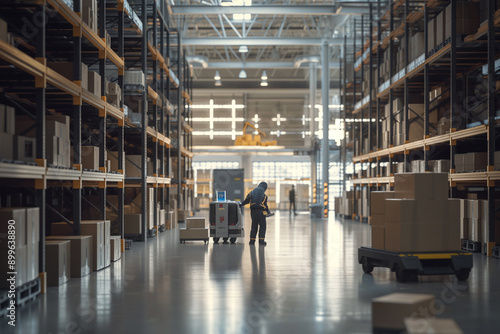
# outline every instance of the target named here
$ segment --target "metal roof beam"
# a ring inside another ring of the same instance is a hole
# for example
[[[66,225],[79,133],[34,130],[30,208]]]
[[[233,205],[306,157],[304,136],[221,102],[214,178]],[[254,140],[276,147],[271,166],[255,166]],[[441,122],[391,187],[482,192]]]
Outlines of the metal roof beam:
[[[320,38],[291,38],[283,37],[279,38],[265,37],[230,38],[205,37],[199,38],[182,38],[182,44],[185,45],[212,46],[220,46],[227,45],[238,46],[242,45],[251,46],[262,46],[266,45],[283,46],[315,45],[321,45],[323,40]],[[328,40],[330,45],[344,45],[344,38],[332,38]]]
[[[366,6],[351,6],[347,5],[343,6],[313,5],[263,5],[241,6],[216,6],[194,5],[177,5],[173,6],[168,6],[171,15],[218,15],[223,14],[227,15],[236,14],[273,15],[353,15],[368,14],[370,9]]]

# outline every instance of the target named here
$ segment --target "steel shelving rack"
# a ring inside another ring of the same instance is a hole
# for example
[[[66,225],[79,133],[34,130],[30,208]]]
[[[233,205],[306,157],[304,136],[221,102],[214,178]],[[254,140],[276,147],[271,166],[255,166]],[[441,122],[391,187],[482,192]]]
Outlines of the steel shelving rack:
[[[141,187],[142,193],[146,193],[148,187],[154,188],[155,217],[154,224],[156,231],[158,223],[156,204],[162,209],[169,209],[169,189],[171,185],[170,160],[172,149],[172,118],[184,111],[190,117],[190,107],[183,109],[180,100],[173,103],[172,92],[177,89],[187,102],[191,103],[191,79],[183,79],[181,68],[171,69],[169,60],[182,50],[170,46],[171,35],[168,11],[164,1],[138,0],[112,0],[98,1],[98,34],[82,21],[82,0],[29,0],[20,2],[0,1],[2,16],[15,36],[16,47],[0,39],[0,70],[3,74],[0,84],[3,89],[1,100],[16,107],[16,113],[30,116],[36,124],[36,163],[22,164],[4,161],[0,162],[1,193],[9,197],[11,192],[24,194],[21,204],[40,207],[39,271],[43,283],[45,279],[45,235],[48,230],[47,217],[51,215],[72,224],[75,235],[80,234],[80,223],[82,219],[82,206],[88,194],[97,194],[99,199],[97,207],[101,219],[106,219],[106,209],[117,212],[118,233],[122,238],[122,251],[124,251],[124,195],[126,187]],[[45,141],[46,116],[54,114],[71,116],[71,144],[73,148],[73,160],[70,169],[47,164]],[[99,171],[82,169],[81,145],[87,142],[94,143],[100,147]],[[96,70],[101,77],[101,95],[96,95],[82,88],[81,62]],[[141,152],[141,178],[128,178],[124,172],[125,158],[123,153],[129,150]],[[146,77],[146,86],[134,91],[126,89],[123,79],[127,70],[140,66]],[[135,124],[125,112],[125,97],[136,98],[141,104],[141,122]],[[73,79],[69,80],[47,66],[49,61],[73,62]],[[106,100],[106,79],[117,83],[121,89],[121,102],[116,106]],[[106,152],[109,148],[118,151],[118,172],[107,171]],[[147,206],[146,196],[142,196],[142,240],[147,240],[147,234],[155,234],[146,229]],[[109,194],[118,195],[118,206],[110,205],[106,199]],[[147,171],[147,156],[153,159],[153,171]],[[24,31],[22,18],[34,24]],[[183,84],[190,89],[184,94],[179,87]],[[192,157],[188,147],[182,150],[187,157]],[[180,175],[189,176],[191,172],[187,170]],[[3,206],[9,206],[9,202],[4,199]],[[106,36],[111,36],[111,42],[106,40]]]
[[[362,36],[354,38],[353,81],[349,83],[344,74],[343,87],[344,103],[347,115],[358,121],[359,127],[353,126],[349,130],[349,138],[359,138],[360,152],[353,157],[354,169],[359,169],[375,167],[375,175],[365,174],[350,180],[356,191],[366,187],[373,190],[393,186],[394,178],[393,162],[402,161],[408,169],[408,162],[417,159],[424,160],[425,168],[429,171],[428,161],[434,158],[450,158],[450,197],[461,197],[467,186],[480,186],[486,188],[489,207],[489,217],[490,239],[488,243],[488,255],[494,245],[495,215],[495,186],[500,174],[494,167],[495,142],[498,124],[496,117],[496,100],[499,92],[496,86],[500,50],[495,46],[499,43],[500,14],[495,1],[487,0],[488,17],[475,34],[456,34],[456,23],[457,1],[423,1],[396,0],[390,2],[384,13],[380,13],[380,1],[371,5],[368,34],[364,32],[366,24],[361,25]],[[444,134],[431,136],[429,116],[433,109],[430,90],[438,86],[446,87],[442,94],[449,94],[449,100],[442,98],[449,103],[450,130]],[[431,50],[428,49],[428,22],[449,5],[451,9],[451,37]],[[471,108],[465,94],[459,94],[469,83],[469,79],[478,73],[486,77],[488,88],[481,101],[487,103],[487,112],[481,116]],[[456,154],[475,150],[487,151],[488,160],[485,171],[462,173],[456,172]],[[423,93],[424,112],[423,116],[424,132],[422,139],[409,142],[410,115],[414,112],[409,108],[411,94]],[[395,145],[393,129],[394,116],[392,103],[395,97],[403,97],[403,108],[402,117],[404,141],[401,145]],[[410,63],[409,46],[410,29],[419,26],[424,35],[425,52]],[[381,110],[386,104],[390,104],[389,133],[390,142],[387,148],[382,148],[381,129]],[[364,66],[378,69],[375,76],[368,79],[370,95],[365,96],[357,94]],[[405,44],[404,65],[403,70],[395,71],[395,42],[404,37]],[[382,82],[380,72],[383,52],[389,52],[389,80]],[[381,163],[386,163],[388,171],[386,175],[381,174]],[[368,148],[363,147],[363,139],[368,139]],[[354,22],[355,31],[360,19]],[[362,47],[355,46],[361,39]],[[377,136],[366,136],[373,131]],[[369,122],[360,122],[364,117]],[[374,6],[378,15],[373,14]],[[371,29],[375,24],[378,29]]]

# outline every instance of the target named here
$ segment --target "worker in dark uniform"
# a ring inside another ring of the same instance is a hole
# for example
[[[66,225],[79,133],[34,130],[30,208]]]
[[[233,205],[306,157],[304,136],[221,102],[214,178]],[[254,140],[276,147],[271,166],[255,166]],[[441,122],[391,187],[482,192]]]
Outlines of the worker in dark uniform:
[[[289,214],[291,214],[292,210],[292,205],[293,207],[293,214],[296,215],[296,210],[295,199],[296,195],[295,194],[295,189],[293,184],[292,187],[290,191],[289,192],[289,199],[290,205],[289,210]]]
[[[261,182],[258,187],[254,189],[247,195],[245,199],[240,205],[240,207],[250,203],[252,225],[250,235],[250,245],[254,245],[256,238],[257,234],[257,230],[259,230],[259,245],[266,245],[265,239],[266,229],[266,216],[271,214],[267,204],[267,195],[264,193],[267,189],[267,182]]]

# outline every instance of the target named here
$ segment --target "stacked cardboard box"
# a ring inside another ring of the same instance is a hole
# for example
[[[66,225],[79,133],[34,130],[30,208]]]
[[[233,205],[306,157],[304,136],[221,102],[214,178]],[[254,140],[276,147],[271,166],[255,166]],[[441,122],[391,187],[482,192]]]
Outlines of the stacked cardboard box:
[[[484,152],[470,152],[472,153],[460,154],[455,154],[455,166],[456,172],[468,172],[482,170],[486,170],[487,164],[487,154]]]
[[[69,240],[45,240],[46,252],[46,258],[51,260],[46,262],[47,282],[47,286],[56,286],[61,285],[69,281],[71,276],[71,245]]]
[[[0,159],[14,160],[14,136],[16,128],[16,122],[15,109],[11,107],[0,104],[0,142],[2,143],[0,146]]]
[[[89,71],[88,74],[88,90],[92,93],[98,97],[102,97],[102,86],[101,77],[97,72],[93,71]]]
[[[410,61],[412,61],[416,59],[422,55],[425,51],[425,36],[423,32],[416,32],[410,39],[409,47],[410,55]]]
[[[476,242],[486,243],[490,241],[489,228],[488,201],[484,200],[475,200],[461,199],[460,214],[460,220],[461,222],[460,235],[462,239],[469,240]],[[500,242],[500,219],[495,219],[495,235],[493,239],[496,243]],[[500,200],[495,200],[495,208],[500,206]]]
[[[479,2],[467,1],[462,2],[457,2],[456,7],[456,14],[455,18],[456,26],[456,34],[472,34],[476,33],[478,29],[480,24],[479,11]],[[444,20],[444,38],[446,39],[451,36],[451,21],[452,17],[451,12],[451,4],[445,9]]]
[[[385,232],[384,237],[385,249],[392,251],[447,251],[460,249],[460,200],[448,199],[448,175],[444,173],[408,173],[395,175],[395,185],[394,198],[377,199],[385,202],[384,223]],[[381,226],[382,218],[379,216],[376,222],[377,226]],[[372,203],[372,213],[375,205],[381,207],[380,203]],[[381,240],[375,240],[377,245],[383,244]],[[374,222],[372,216],[372,227]]]
[[[450,161],[445,159],[441,160],[432,160],[428,162],[429,166],[429,170],[435,173],[448,173],[450,169]]]
[[[38,262],[39,232],[39,208],[0,208],[0,252],[6,256],[0,257],[0,289],[9,289],[7,278],[9,277],[8,272],[17,272],[15,286],[19,287],[37,278],[39,273]],[[12,230],[9,227],[9,221],[13,221],[13,225],[15,228],[15,243],[14,247],[16,260],[14,270],[8,264],[7,250],[9,250],[9,230],[12,234]]]
[[[125,73],[124,80],[124,84],[127,85],[136,86],[140,86],[145,87],[145,78],[144,73],[140,70],[127,70]]]
[[[111,257],[111,261],[114,262],[118,261],[121,257],[121,237],[119,236],[114,235],[110,237],[111,249],[111,253],[110,251]]]
[[[159,221],[158,224],[159,227],[164,226],[165,226],[166,220],[166,213],[165,209],[159,209],[159,206],[158,209],[158,213],[159,211],[158,218]]]
[[[371,192],[371,200],[370,204],[371,214],[370,219],[372,234],[372,247],[378,249],[385,249],[385,200],[388,198],[394,198],[394,192],[384,191],[378,191],[376,192]]]
[[[423,160],[413,160],[415,161],[411,161],[410,166],[411,164],[411,172],[414,173],[424,173],[426,172],[425,167],[425,161]]]
[[[120,86],[116,83],[113,83],[107,82],[107,102],[118,107],[120,107],[122,96],[121,90]]]
[[[47,163],[53,165],[68,168],[72,166],[70,142],[70,117],[62,115],[46,115],[46,155]],[[27,116],[17,116],[15,123],[15,132],[17,136],[18,149],[17,156],[28,158],[30,147],[33,146],[33,156],[36,157],[36,141],[32,139],[32,143],[25,145],[29,142],[28,138],[32,138],[36,137],[36,124],[34,120]],[[35,161],[30,157],[28,160],[23,161]]]
[[[392,332],[400,332],[405,330],[405,326],[404,322],[405,318],[426,317],[433,317],[434,315],[431,310],[435,309],[434,305],[435,299],[434,295],[426,294],[398,293],[391,294],[375,298],[372,301],[372,327],[376,329],[389,331]]]
[[[110,243],[109,239],[110,233],[110,220],[101,220],[97,221],[81,221],[81,235],[91,235],[93,244],[92,249],[93,261],[93,270],[96,271],[104,268],[109,265],[110,257],[109,250],[110,252]],[[73,227],[63,221],[58,223],[52,223],[51,228],[52,235],[68,236],[73,234]]]
[[[98,34],[98,11],[97,0],[83,0],[82,5],[82,20],[93,30],[95,34]]]
[[[206,226],[206,221],[204,217],[187,217],[186,220],[186,229],[179,229],[179,235],[181,240],[198,239],[209,239],[209,230]]]
[[[84,169],[95,170],[99,170],[99,147],[91,146],[81,146],[81,160],[82,166]],[[73,147],[70,148],[71,156],[71,161],[73,161]]]
[[[191,212],[190,210],[178,209],[177,210],[177,216],[178,222],[183,222],[191,216]]]
[[[49,68],[55,71],[67,79],[73,82],[74,80],[74,62],[50,62],[46,64]],[[85,63],[81,63],[81,70],[82,74],[81,87],[84,89],[88,90],[88,67]]]
[[[71,255],[71,277],[83,277],[91,273],[93,269],[93,247],[92,249],[93,241],[92,236],[50,236],[45,238],[47,241],[54,240],[66,240],[70,241]]]

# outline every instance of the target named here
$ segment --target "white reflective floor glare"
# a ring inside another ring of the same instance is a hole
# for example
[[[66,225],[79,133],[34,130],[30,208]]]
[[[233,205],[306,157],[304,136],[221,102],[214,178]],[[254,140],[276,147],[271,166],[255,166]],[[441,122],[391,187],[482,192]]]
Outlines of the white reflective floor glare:
[[[500,260],[474,254],[474,267],[467,282],[459,283],[451,276],[420,277],[419,283],[398,283],[394,274],[387,269],[376,268],[372,274],[364,274],[357,260],[357,247],[370,245],[370,225],[336,217],[332,211],[329,219],[311,219],[307,211],[293,217],[286,211],[276,211],[276,215],[268,219],[267,246],[249,246],[250,213],[245,211],[245,237],[233,244],[193,241],[180,244],[177,229],[166,231],[144,243],[134,242],[131,250],[126,251],[118,262],[111,263],[110,267],[82,278],[72,278],[68,283],[58,287],[48,287],[48,293],[18,309],[16,328],[9,327],[6,318],[0,318],[0,333],[205,333],[209,334],[230,333],[371,333],[371,298],[395,292],[429,293],[436,295],[438,316],[454,319],[465,333],[498,333],[500,326]],[[196,215],[208,217],[208,211],[200,211]]]

